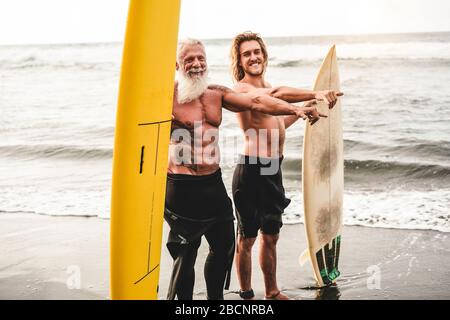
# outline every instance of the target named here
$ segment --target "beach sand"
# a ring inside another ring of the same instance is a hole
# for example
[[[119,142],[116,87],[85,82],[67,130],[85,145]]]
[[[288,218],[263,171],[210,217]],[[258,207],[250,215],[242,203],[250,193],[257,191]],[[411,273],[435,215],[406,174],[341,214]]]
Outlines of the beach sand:
[[[312,288],[314,281],[309,263],[300,268],[297,257],[306,247],[304,225],[299,224],[283,226],[278,247],[278,283],[283,292],[294,299],[450,299],[450,239],[446,233],[418,230],[403,230],[357,227],[344,227],[342,234],[342,243],[340,264],[341,276],[336,287],[320,290]],[[109,220],[80,217],[55,217],[30,214],[0,214],[0,299],[109,299]],[[208,250],[207,243],[204,239],[197,258],[196,273],[195,299],[205,299],[206,295],[203,274],[203,266]],[[163,246],[160,280],[160,298],[164,299],[167,290],[172,262],[167,250]],[[262,299],[264,295],[262,276],[258,263],[256,242],[253,258],[253,287],[258,298]],[[225,299],[237,299],[238,281],[233,267],[230,291],[226,291]],[[70,287],[76,285],[74,275],[80,274],[80,289]],[[166,239],[168,227],[165,223],[163,243]]]

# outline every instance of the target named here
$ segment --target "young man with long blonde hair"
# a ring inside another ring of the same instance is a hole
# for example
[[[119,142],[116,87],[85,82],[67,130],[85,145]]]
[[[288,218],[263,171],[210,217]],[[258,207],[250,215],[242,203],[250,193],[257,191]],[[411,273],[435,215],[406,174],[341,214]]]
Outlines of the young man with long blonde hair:
[[[279,290],[276,278],[276,247],[282,222],[282,214],[291,201],[285,197],[285,192],[282,181],[281,164],[283,157],[283,149],[285,137],[285,130],[293,124],[299,118],[294,116],[279,116],[266,114],[256,111],[244,111],[237,114],[239,124],[244,133],[244,151],[240,158],[235,170],[233,178],[233,196],[238,222],[238,237],[236,249],[236,265],[240,287],[240,296],[244,299],[254,299],[251,281],[251,272],[252,248],[259,232],[261,232],[260,243],[259,261],[264,277],[266,299],[274,299],[285,300],[289,298]],[[330,109],[334,106],[337,99],[343,93],[332,91],[314,91],[284,87],[271,87],[264,77],[268,62],[268,55],[266,47],[261,37],[257,33],[246,32],[236,36],[232,42],[231,55],[231,68],[233,79],[236,83],[234,90],[241,93],[258,92],[292,103],[297,102],[308,101],[309,106],[313,100],[320,100],[328,102]]]

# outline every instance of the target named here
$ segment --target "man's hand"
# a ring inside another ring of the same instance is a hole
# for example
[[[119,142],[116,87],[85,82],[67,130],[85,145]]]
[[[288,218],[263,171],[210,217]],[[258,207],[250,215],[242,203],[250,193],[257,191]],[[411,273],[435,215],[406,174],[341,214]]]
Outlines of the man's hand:
[[[325,90],[321,91],[317,91],[314,93],[316,101],[324,101],[328,103],[329,109],[333,108],[337,102],[337,98],[344,95],[343,93],[339,91],[329,90]]]
[[[320,119],[320,117],[327,117],[327,115],[320,113],[314,105],[317,104],[317,100],[311,100],[303,104],[303,106],[298,108],[297,111],[297,116],[302,118],[304,120],[308,120],[310,123],[312,125]]]

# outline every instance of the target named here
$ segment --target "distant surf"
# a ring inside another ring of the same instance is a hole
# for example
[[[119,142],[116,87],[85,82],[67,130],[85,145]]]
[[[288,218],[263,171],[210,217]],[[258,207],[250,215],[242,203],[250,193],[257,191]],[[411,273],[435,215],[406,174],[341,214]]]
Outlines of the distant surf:
[[[336,44],[344,96],[344,143],[345,173],[344,224],[387,228],[428,229],[450,232],[450,94],[448,88],[450,81],[450,32],[437,33],[266,38],[270,61],[266,78],[273,86],[282,85],[310,88],[320,63],[331,44]],[[0,213],[27,213],[66,216],[109,217],[112,159],[122,44],[118,43],[90,44],[0,46],[0,177]],[[283,167],[284,185],[292,201],[283,218],[286,223],[300,223],[304,214],[301,195],[301,147],[303,139],[303,122],[299,121],[287,130]],[[226,187],[231,193],[231,180],[234,168],[234,156],[242,151],[242,134],[233,113],[224,110],[221,128],[222,171]],[[233,87],[229,66],[230,39],[205,40],[212,82]]]

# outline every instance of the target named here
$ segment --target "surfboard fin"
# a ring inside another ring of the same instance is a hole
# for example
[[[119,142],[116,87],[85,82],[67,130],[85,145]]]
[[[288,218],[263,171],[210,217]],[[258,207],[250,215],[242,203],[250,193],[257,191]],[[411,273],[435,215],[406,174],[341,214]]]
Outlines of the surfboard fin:
[[[311,260],[310,255],[309,249],[305,249],[300,255],[298,259],[298,261],[301,267],[306,263]]]

